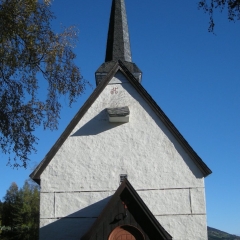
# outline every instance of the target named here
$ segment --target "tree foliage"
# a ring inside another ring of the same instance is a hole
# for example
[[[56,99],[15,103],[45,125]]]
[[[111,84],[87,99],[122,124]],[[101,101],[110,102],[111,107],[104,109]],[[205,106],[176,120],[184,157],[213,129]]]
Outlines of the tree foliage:
[[[209,29],[208,27],[209,32],[214,32],[214,28],[215,24],[214,19],[214,11],[215,9],[219,9],[222,12],[226,7],[228,12],[228,17],[229,21],[233,21],[240,20],[240,0],[200,0],[198,4],[199,8],[202,9],[209,14]]]
[[[0,227],[2,223],[1,224],[2,218],[2,208],[3,204],[0,199]],[[1,230],[0,228],[0,232],[1,234]]]
[[[12,183],[5,196],[2,204],[1,217],[1,227],[0,239],[16,240],[20,239],[23,240],[32,239],[30,240],[38,239],[39,219],[39,187],[35,184],[31,182],[26,181],[22,189],[19,189],[16,183]]]
[[[0,147],[4,154],[14,154],[14,157],[9,158],[9,162],[12,166],[17,167],[22,166],[27,168],[28,157],[30,153],[36,150],[34,146],[37,141],[37,137],[33,134],[36,127],[42,125],[46,128],[53,130],[57,128],[61,105],[59,101],[60,96],[65,95],[68,97],[70,105],[84,91],[86,83],[81,76],[79,69],[74,63],[75,55],[72,50],[77,39],[77,33],[74,27],[67,28],[62,33],[58,34],[54,33],[50,24],[54,16],[49,7],[48,1],[34,0],[0,0],[0,104]],[[43,99],[39,94],[43,79],[47,84],[47,88],[45,94],[46,98]]]

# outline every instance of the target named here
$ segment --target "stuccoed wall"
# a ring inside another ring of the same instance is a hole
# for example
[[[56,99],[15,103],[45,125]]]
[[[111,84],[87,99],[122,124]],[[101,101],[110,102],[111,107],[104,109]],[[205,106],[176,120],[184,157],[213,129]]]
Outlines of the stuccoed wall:
[[[149,106],[136,91],[124,76],[119,71],[114,78],[92,105],[54,157],[41,176],[40,239],[79,239],[88,230],[119,185],[119,174],[127,174],[130,182],[165,229],[172,235],[175,240],[207,240],[204,180],[203,175],[197,167]],[[129,123],[119,124],[109,123],[106,108],[128,106],[130,110],[130,119]]]

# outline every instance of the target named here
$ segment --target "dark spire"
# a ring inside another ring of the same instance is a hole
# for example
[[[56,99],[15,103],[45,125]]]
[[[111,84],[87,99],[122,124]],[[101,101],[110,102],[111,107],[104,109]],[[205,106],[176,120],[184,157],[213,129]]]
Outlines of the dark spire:
[[[135,63],[132,62],[130,44],[128,28],[126,11],[125,4],[125,0],[112,0],[112,5],[109,25],[107,45],[105,61],[98,69],[95,74],[96,82],[97,86],[112,69],[116,64],[119,61],[123,62],[124,66],[133,74],[137,81],[141,82],[142,77],[142,73]]]
[[[116,61],[118,60],[130,62],[132,61],[131,57],[131,53],[129,35],[127,19],[125,4],[125,0],[113,0],[112,4],[110,20],[109,25],[108,36],[106,53],[105,62],[112,61]]]

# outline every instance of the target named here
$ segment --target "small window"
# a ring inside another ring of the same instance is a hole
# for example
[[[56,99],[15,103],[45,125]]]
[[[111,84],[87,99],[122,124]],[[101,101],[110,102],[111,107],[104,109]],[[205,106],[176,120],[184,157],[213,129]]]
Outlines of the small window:
[[[120,183],[121,183],[125,180],[123,179],[127,179],[127,174],[120,174]]]

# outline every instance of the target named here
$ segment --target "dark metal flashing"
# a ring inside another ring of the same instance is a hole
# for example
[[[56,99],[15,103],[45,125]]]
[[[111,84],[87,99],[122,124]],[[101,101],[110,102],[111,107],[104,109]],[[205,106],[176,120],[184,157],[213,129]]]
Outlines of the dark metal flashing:
[[[95,73],[96,85],[98,85],[105,77],[108,73],[108,72],[112,70],[113,66],[119,61],[109,61],[111,62],[106,62],[104,63],[99,67]],[[133,75],[136,74],[140,74],[138,75],[142,76],[142,72],[135,63],[131,62],[124,61],[123,63],[127,68]],[[138,79],[137,79],[140,83],[141,81],[141,77]]]
[[[125,203],[127,209],[131,212],[131,208],[132,209],[137,207],[138,219],[135,219],[138,224],[141,225],[141,221],[145,225],[151,225],[151,227],[154,231],[157,237],[153,238],[155,236],[148,236],[148,239],[171,240],[172,237],[161,225],[135,190],[128,180],[125,178],[104,209],[97,219],[93,224],[89,230],[80,240],[86,240],[95,239],[94,237],[97,231],[108,217],[107,217],[116,204],[117,201],[121,200],[124,205]]]
[[[109,61],[111,62],[106,62],[101,65],[96,72],[96,74],[99,73],[108,73],[118,61]],[[136,64],[131,62],[123,61],[124,64],[128,69],[131,73],[142,73],[140,69],[138,68]]]
[[[170,120],[161,109],[148,93],[136,79],[133,75],[128,69],[122,61],[118,61],[112,68],[90,96],[72,120],[59,138],[41,162],[36,168],[30,175],[30,176],[34,181],[38,182],[42,173],[52,159],[60,148],[67,138],[71,133],[74,128],[91,106],[113,77],[119,70],[124,74],[129,81],[150,106],[165,125],[168,129],[178,141],[198,167],[201,171],[204,177],[205,177],[212,173],[212,172],[197,154],[191,147]]]
[[[106,53],[105,62],[115,60],[115,61],[119,60],[131,62],[132,61],[131,57],[131,53],[129,35],[126,11],[125,4],[124,0],[113,0],[112,5],[110,18],[109,25],[108,36]]]

